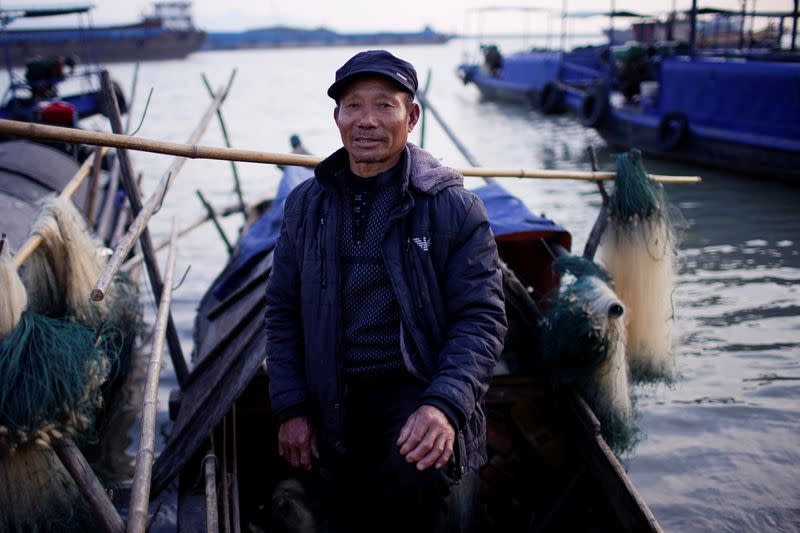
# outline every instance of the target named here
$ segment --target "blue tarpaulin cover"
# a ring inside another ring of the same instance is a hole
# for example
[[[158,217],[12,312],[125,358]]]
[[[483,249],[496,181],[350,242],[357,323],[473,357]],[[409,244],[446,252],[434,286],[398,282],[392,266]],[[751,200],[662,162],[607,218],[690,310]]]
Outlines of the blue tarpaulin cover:
[[[226,270],[226,275],[220,278],[214,290],[216,296],[220,299],[237,288],[240,279],[247,277],[240,274],[247,271],[262,257],[274,247],[280,234],[284,205],[288,194],[298,185],[313,175],[313,169],[293,166],[288,166],[284,170],[275,198],[269,210],[256,222],[249,229],[239,240],[237,251]]]
[[[562,232],[566,233],[566,230],[552,221],[542,216],[538,216],[532,213],[519,198],[515,197],[497,182],[490,182],[472,191],[483,201],[489,215],[492,231],[496,237],[513,233],[537,231]]]

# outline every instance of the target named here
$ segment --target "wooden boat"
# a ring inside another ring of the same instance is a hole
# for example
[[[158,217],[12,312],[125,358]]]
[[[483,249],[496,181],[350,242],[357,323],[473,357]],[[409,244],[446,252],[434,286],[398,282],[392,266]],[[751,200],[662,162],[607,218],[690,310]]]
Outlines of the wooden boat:
[[[503,356],[486,398],[489,462],[481,471],[482,525],[486,531],[661,531],[655,519],[600,434],[600,425],[585,402],[570,388],[553,388],[537,371],[537,316],[558,281],[550,267],[555,256],[568,253],[572,241],[569,232],[554,223],[531,214],[519,200],[492,182],[476,191],[487,205],[501,257],[506,264],[505,285],[510,328]],[[271,519],[271,496],[277,484],[294,475],[277,454],[276,424],[270,409],[264,355],[265,284],[270,271],[281,206],[280,194],[270,211],[257,223],[259,227],[244,236],[232,258],[200,302],[195,325],[195,366],[185,386],[171,396],[170,413],[175,420],[169,440],[154,466],[151,497],[174,500],[178,530],[198,530],[231,524],[233,529],[267,530]],[[287,173],[300,171],[289,166]]]
[[[15,140],[0,143],[0,209],[3,214],[1,227],[13,249],[18,249],[23,243],[38,214],[44,199],[60,192],[78,170],[79,166],[75,159],[56,149],[29,141]],[[85,213],[89,205],[90,189],[88,183],[84,182],[73,196],[73,201],[78,209]]]

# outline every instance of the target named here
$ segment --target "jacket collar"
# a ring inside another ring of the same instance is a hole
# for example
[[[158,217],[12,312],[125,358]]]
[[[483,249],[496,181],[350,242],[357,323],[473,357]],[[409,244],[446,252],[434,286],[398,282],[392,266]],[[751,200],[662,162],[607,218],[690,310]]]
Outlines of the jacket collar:
[[[442,165],[437,159],[428,152],[409,142],[405,147],[406,152],[405,163],[403,171],[403,187],[413,189],[422,193],[434,195],[445,188],[456,185],[463,185],[463,177],[455,170]],[[315,176],[319,183],[327,189],[335,186],[335,175],[349,164],[349,158],[345,148],[341,148],[324,160],[315,167]]]

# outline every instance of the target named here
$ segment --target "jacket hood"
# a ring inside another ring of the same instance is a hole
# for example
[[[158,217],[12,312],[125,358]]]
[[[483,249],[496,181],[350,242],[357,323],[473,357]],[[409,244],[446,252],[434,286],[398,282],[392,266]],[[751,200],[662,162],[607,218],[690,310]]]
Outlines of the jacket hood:
[[[456,185],[463,185],[463,177],[455,170],[441,164],[433,155],[411,143],[407,142],[404,173],[404,182],[406,186],[411,187],[420,192],[433,195],[445,188]],[[333,182],[333,176],[349,164],[349,157],[345,148],[341,148],[321,162],[315,169],[315,175],[318,181],[325,187],[331,186]]]

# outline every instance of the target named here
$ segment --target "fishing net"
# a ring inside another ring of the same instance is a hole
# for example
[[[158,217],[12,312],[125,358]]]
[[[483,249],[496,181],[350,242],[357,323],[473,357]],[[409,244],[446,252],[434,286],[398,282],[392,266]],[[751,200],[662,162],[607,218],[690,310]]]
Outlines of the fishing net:
[[[27,264],[24,274],[27,291],[7,250],[3,250],[0,262],[0,323],[6,328],[0,340],[0,531],[22,531],[36,533],[71,531],[97,531],[102,529],[52,447],[52,442],[67,436],[82,445],[95,440],[103,425],[98,419],[104,416],[104,401],[112,387],[111,381],[117,372],[125,372],[130,358],[121,356],[131,351],[141,318],[136,285],[127,276],[118,276],[109,295],[102,305],[91,304],[88,294],[100,270],[99,246],[86,233],[82,220],[70,203],[59,200],[47,203],[33,230],[43,236],[43,243]],[[30,294],[31,310],[23,311]]]
[[[10,456],[0,456],[0,532],[38,533],[91,532],[103,530],[72,479],[53,450],[29,445]]]
[[[633,412],[625,353],[625,332],[622,316],[623,310],[613,290],[610,276],[601,266],[582,258],[571,256],[557,259],[553,266],[562,276],[562,286],[556,300],[550,308],[542,326],[541,347],[542,361],[552,381],[557,384],[572,384],[579,390],[601,422],[602,434],[614,451],[620,455],[633,447],[637,431],[633,422]]]
[[[597,316],[588,304],[594,291],[591,277],[596,277],[606,282],[610,281],[609,274],[599,265],[579,257],[571,256],[557,259],[554,263],[554,269],[562,275],[562,285],[557,298],[550,307],[542,325],[541,344],[541,352],[542,361],[548,368],[551,378],[560,383],[584,382],[590,379],[607,359],[614,339],[606,334],[605,317]],[[572,274],[571,278],[565,274]]]
[[[25,312],[17,326],[0,344],[0,421],[0,452],[10,453],[20,446],[31,443],[44,447],[50,446],[50,438],[59,438],[66,434],[75,437],[90,434],[95,410],[102,404],[101,385],[107,380],[112,363],[118,358],[123,338],[121,332],[112,326],[106,326],[97,334],[91,328],[68,319],[50,317]]]
[[[44,240],[28,261],[25,272],[30,307],[32,311],[54,316],[70,315],[82,323],[97,327],[105,320],[109,313],[108,301],[113,300],[113,294],[101,302],[91,302],[89,296],[90,290],[100,275],[104,261],[100,253],[101,245],[88,235],[82,216],[68,198],[56,197],[44,205],[32,229],[32,234],[38,234]]]
[[[30,309],[15,318],[5,303],[0,310],[6,323],[14,324],[0,343],[0,455],[12,452],[30,442],[49,447],[50,439],[68,434],[81,442],[93,437],[95,413],[101,405],[106,381],[120,370],[120,354],[130,351],[141,320],[136,286],[129,278],[118,275],[106,299],[100,304],[90,302],[88,295],[101,270],[100,246],[87,233],[81,216],[68,199],[58,198],[46,202],[31,232],[42,236],[42,243],[26,265],[25,278]],[[10,271],[3,267],[3,295],[7,293],[5,286],[21,285],[12,263],[4,259],[3,264],[10,263]]]
[[[15,262],[11,256],[8,244],[3,241],[0,245],[0,339],[4,338],[12,331],[19,321],[22,313],[27,306],[27,293],[17,271]]]
[[[609,224],[601,240],[597,258],[611,274],[616,284],[616,291],[627,308],[627,356],[633,380],[638,382],[649,381],[670,381],[673,374],[672,347],[673,295],[675,274],[675,236],[661,186],[649,178],[643,165],[640,152],[633,150],[618,157],[614,190],[609,202]]]

